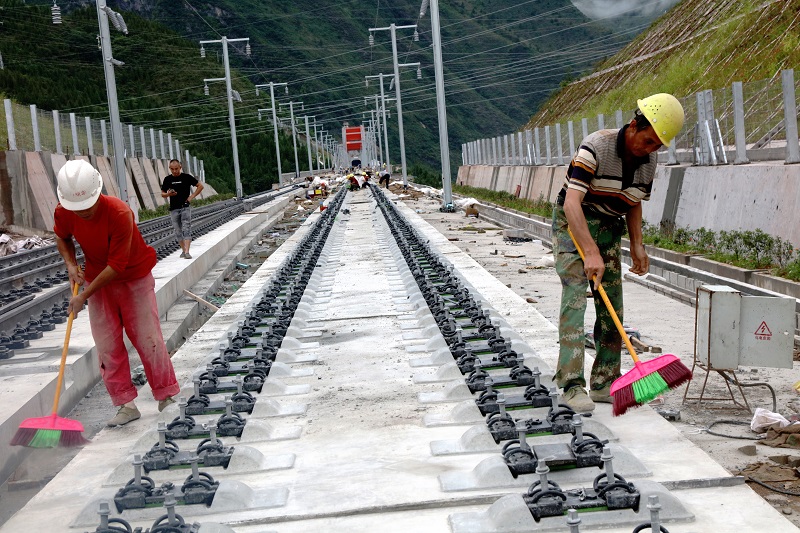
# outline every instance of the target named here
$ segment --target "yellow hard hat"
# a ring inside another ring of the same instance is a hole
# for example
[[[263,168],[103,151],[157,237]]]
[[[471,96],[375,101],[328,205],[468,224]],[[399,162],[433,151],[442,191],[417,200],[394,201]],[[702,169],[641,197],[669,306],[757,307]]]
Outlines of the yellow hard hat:
[[[658,93],[645,98],[637,100],[637,104],[640,110],[650,123],[663,145],[669,147],[673,139],[682,128],[684,120],[684,110],[677,98],[670,94],[666,93]]]

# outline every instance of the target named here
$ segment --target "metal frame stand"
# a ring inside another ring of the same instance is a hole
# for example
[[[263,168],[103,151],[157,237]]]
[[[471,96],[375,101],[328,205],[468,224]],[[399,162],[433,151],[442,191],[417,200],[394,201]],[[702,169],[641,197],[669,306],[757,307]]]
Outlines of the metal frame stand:
[[[687,400],[697,400],[698,404],[708,401],[718,401],[733,402],[734,408],[746,410],[752,414],[752,411],[747,400],[746,396],[736,375],[735,371],[717,369],[698,361],[696,356],[692,368],[692,374],[694,375],[695,366],[705,371],[705,375],[699,396],[688,396],[689,388],[694,380],[690,381],[687,385],[683,397],[683,403],[685,404]],[[723,396],[717,397],[705,396],[708,379],[712,372],[718,373],[723,379],[728,390],[729,396]],[[731,383],[735,385],[741,395],[743,403],[739,402],[736,398]],[[706,407],[720,409],[729,408],[729,405],[706,405]]]
[[[705,376],[701,387],[699,396],[688,396],[690,386],[695,380],[693,379],[688,382],[684,392],[682,404],[685,404],[687,400],[696,400],[698,404],[708,401],[732,402],[735,409],[742,409],[752,413],[752,409],[750,407],[743,389],[736,375],[736,371],[731,369],[718,369],[713,367],[710,361],[702,361],[698,360],[697,351],[697,334],[698,308],[696,305],[695,310],[695,328],[694,351],[693,363],[691,371],[693,376],[697,367],[705,371]],[[728,396],[715,397],[705,396],[709,377],[714,371],[722,377],[728,390]],[[731,383],[735,385],[741,395],[743,403],[736,399]],[[729,408],[729,405],[705,405],[709,408],[714,408],[718,409]],[[696,303],[699,299],[699,287],[696,291]]]

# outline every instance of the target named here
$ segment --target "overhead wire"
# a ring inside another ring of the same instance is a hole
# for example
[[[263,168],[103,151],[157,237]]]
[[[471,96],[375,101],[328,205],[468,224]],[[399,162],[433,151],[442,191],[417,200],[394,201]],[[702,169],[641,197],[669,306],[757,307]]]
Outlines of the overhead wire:
[[[518,42],[492,48],[465,55],[449,54],[445,62],[453,64],[481,56],[488,59],[488,65],[461,71],[458,76],[450,76],[445,83],[450,90],[472,81],[492,80],[486,84],[468,87],[448,94],[459,94],[537,78],[556,76],[551,72],[559,72],[558,66],[553,63],[532,67],[538,61],[565,57],[566,52],[562,50],[532,57],[502,62],[509,55],[500,51],[516,45],[582,27],[590,23],[583,23],[532,37]],[[404,84],[404,94],[409,113],[421,112],[436,108],[413,109],[415,104],[423,103],[432,98],[433,83],[417,86]],[[285,71],[302,72],[304,67],[322,61],[328,61],[344,55],[363,52],[367,46],[333,54],[299,64],[265,71],[257,66],[251,57],[254,75],[262,75]],[[344,110],[349,106],[363,106],[363,95],[336,100],[311,108],[310,113],[317,113],[327,117]],[[447,41],[444,45],[456,43],[531,21],[547,14],[539,14],[520,20],[515,20],[497,27]],[[323,79],[352,71],[352,67],[348,67],[309,74],[292,81],[293,85]],[[612,51],[616,44],[612,43],[608,47],[592,52],[585,52],[569,60],[571,65],[586,64]],[[514,9],[534,1],[534,0],[455,22],[444,27],[456,26],[497,13]],[[164,119],[153,124],[172,124],[179,121],[199,124],[205,122],[201,116],[181,119]],[[131,110],[125,113],[130,116],[142,116],[166,110],[166,106],[160,108]],[[373,47],[370,47],[370,61],[360,68],[377,68],[386,61],[389,57],[372,58]],[[153,96],[199,89],[195,87],[166,91],[152,95],[122,99],[120,101],[132,101]],[[206,123],[213,122],[227,116],[224,111],[203,115]],[[214,33],[219,34],[188,0],[183,1]],[[483,99],[489,101],[542,93],[543,89],[502,97]],[[399,38],[407,53],[412,53],[412,37]],[[330,89],[300,93],[299,97],[303,98],[324,94]],[[258,107],[257,103],[247,106],[237,105],[237,109],[247,112]],[[361,82],[336,86],[338,90],[359,86]],[[195,106],[200,99],[177,106],[178,108]],[[377,0],[375,19],[377,25],[381,0]],[[568,47],[573,50],[586,46],[585,42]],[[457,104],[451,102],[450,106],[469,105],[475,102]],[[551,14],[568,8],[564,7],[547,12]],[[249,76],[241,76],[234,79],[249,79]],[[607,41],[613,37],[602,37]],[[499,60],[501,67],[495,66]],[[249,95],[252,91],[242,93]],[[347,115],[353,117],[358,113]]]

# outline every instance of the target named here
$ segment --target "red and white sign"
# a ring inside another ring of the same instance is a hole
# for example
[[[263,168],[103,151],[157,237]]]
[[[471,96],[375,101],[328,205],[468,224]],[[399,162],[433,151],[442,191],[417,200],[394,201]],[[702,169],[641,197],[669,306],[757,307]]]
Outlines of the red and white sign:
[[[762,321],[758,328],[754,333],[756,340],[767,340],[767,341],[771,340],[772,333],[765,321]]]
[[[343,127],[343,136],[345,140],[346,147],[346,151],[360,151],[362,148],[363,130],[363,126],[356,127]]]

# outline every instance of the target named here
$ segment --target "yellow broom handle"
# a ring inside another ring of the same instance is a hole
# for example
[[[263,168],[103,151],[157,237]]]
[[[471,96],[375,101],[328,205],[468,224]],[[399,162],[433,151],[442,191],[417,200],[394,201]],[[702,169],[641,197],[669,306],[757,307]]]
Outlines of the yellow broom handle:
[[[65,366],[72,326],[74,318],[74,312],[70,312],[68,319],[64,344],[62,350],[59,373],[58,375],[57,386],[54,399],[52,414],[57,414],[58,407],[62,388]],[[72,288],[72,297],[76,296],[78,294],[79,286],[76,282]]]
[[[597,281],[596,275],[593,280],[595,286],[600,294],[602,299],[606,306],[629,352],[635,363],[639,363],[639,359],[626,333],[622,324],[601,283]],[[585,257],[581,248],[568,226],[567,230],[582,260],[585,262]],[[596,338],[594,342],[598,342]]]

